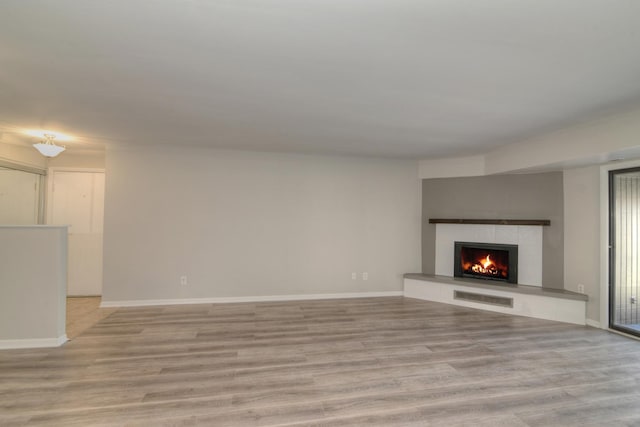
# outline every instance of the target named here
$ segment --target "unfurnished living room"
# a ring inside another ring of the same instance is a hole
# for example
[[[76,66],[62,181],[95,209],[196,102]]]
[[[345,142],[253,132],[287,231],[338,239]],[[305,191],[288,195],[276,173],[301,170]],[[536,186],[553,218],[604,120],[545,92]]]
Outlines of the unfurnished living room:
[[[5,426],[604,426],[640,426],[640,2],[632,0],[153,0],[3,0],[0,4],[0,425]]]

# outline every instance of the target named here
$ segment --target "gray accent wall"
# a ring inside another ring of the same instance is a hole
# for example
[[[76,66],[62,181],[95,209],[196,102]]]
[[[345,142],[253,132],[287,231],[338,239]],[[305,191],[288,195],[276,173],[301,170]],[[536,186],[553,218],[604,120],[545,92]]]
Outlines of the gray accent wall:
[[[564,250],[563,175],[560,171],[547,173],[499,175],[472,177],[425,179],[422,184],[422,268],[424,274],[433,274],[435,269],[435,225],[429,223],[429,218],[502,219],[550,219],[551,225],[543,228],[543,287],[563,289],[564,277]]]

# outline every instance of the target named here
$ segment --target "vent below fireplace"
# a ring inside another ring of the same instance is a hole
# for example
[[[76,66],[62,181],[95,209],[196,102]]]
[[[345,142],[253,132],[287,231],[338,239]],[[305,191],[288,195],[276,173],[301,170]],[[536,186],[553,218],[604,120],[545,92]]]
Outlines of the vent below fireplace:
[[[496,281],[517,284],[518,246],[515,245],[471,242],[454,242],[454,277],[465,277]]]
[[[454,290],[454,299],[469,301],[499,306],[513,308],[513,298],[509,297],[502,297],[475,293],[462,291]]]

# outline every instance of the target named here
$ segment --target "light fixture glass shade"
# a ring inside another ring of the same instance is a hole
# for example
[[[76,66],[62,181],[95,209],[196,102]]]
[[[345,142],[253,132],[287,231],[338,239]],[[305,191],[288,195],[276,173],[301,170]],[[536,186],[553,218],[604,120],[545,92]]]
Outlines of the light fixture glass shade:
[[[54,139],[57,138],[55,134],[46,133],[43,135],[45,140],[40,142],[32,145],[42,154],[47,157],[54,157],[56,156],[65,150],[65,146],[59,146],[54,143]]]
[[[35,148],[43,155],[47,157],[54,157],[56,156],[65,150],[65,147],[56,145],[51,142],[44,143],[43,141],[39,143],[33,144],[34,148]]]

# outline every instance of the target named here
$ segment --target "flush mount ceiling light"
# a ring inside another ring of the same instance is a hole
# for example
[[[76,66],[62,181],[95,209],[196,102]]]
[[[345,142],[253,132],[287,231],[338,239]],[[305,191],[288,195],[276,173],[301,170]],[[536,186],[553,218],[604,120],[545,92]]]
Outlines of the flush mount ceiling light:
[[[56,138],[56,135],[47,133],[43,134],[44,140],[40,142],[32,145],[42,154],[47,157],[54,157],[56,156],[65,150],[65,146],[59,146],[54,143],[54,139]]]

